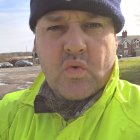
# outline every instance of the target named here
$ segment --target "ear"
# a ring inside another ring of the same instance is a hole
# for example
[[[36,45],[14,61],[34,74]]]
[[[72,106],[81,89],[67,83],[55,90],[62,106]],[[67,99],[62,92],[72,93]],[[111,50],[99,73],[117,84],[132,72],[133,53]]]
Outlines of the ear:
[[[34,44],[33,49],[35,53],[37,51],[36,42],[36,35],[34,39]]]
[[[118,45],[118,39],[116,35],[117,34],[114,34],[115,40],[115,45],[117,51]]]
[[[37,50],[36,43],[36,36],[34,39],[33,50],[33,52],[37,54]]]

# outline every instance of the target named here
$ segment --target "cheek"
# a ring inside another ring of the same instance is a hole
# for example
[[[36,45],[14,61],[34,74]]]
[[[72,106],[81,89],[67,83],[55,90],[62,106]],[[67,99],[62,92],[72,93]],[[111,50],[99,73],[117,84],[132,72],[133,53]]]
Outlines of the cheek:
[[[53,43],[46,40],[47,41],[38,41],[37,44],[37,51],[39,58],[41,66],[43,71],[51,71],[55,69],[59,69],[57,68],[60,63],[60,61],[62,56],[61,52],[62,54],[61,47],[58,45],[56,46],[57,43],[53,42]]]
[[[114,62],[116,58],[116,43],[114,39],[115,38],[109,38],[106,42],[106,44],[104,56],[104,62],[105,66],[104,67],[105,69],[109,69],[112,68],[113,64],[114,66]]]
[[[90,42],[89,40],[88,49],[89,56],[92,62],[99,64],[99,63],[103,57],[106,51],[105,45],[103,41],[99,40],[100,41],[96,40],[92,41],[94,40],[91,40]]]
[[[116,46],[114,38],[111,38],[107,37],[107,38],[96,40],[95,39],[93,43],[93,39],[92,42],[91,40],[89,46],[90,46],[88,51],[89,51],[90,60],[94,66],[99,67],[97,68],[105,67],[105,65],[108,65],[110,63],[111,66],[113,62],[114,64],[114,60],[116,52]]]

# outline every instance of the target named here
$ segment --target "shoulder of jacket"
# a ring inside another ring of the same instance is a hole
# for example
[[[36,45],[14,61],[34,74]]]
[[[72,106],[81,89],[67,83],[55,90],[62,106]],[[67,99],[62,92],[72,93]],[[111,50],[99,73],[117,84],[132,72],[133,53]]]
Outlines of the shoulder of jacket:
[[[138,102],[139,104],[140,102],[139,103],[140,99],[140,86],[135,84],[133,84],[129,82],[124,80],[120,80],[118,84],[118,88],[117,89],[119,93],[119,96],[120,94],[123,100],[124,98],[124,100],[133,104],[134,104],[134,101]]]
[[[15,115],[16,115],[17,111],[19,108],[20,104],[25,95],[27,90],[20,90],[22,91],[18,91],[6,94],[0,101],[0,115],[1,113],[0,122],[0,136],[9,128],[13,120]]]
[[[9,93],[2,97],[4,98],[0,99],[0,108],[1,106],[5,107],[10,105],[8,104],[26,103],[24,104],[28,103],[27,104],[29,103],[30,104],[32,100],[33,98],[34,100],[34,98],[38,92],[42,83],[44,80],[43,74],[41,72],[39,75],[35,80],[31,87],[30,87],[26,89],[13,92]]]
[[[139,118],[140,114],[140,86],[138,85],[136,85],[124,80],[120,80],[118,84],[117,93],[116,97],[120,103],[126,116],[134,122],[140,127],[140,116]]]
[[[0,99],[0,130],[0,138],[7,132],[11,125],[13,121],[15,116],[18,112],[22,110],[23,107],[33,107],[33,105],[34,99],[39,90],[41,85],[45,78],[44,79],[44,74],[41,72],[37,78],[35,80],[31,87],[27,89],[14,92],[6,94],[2,99]]]

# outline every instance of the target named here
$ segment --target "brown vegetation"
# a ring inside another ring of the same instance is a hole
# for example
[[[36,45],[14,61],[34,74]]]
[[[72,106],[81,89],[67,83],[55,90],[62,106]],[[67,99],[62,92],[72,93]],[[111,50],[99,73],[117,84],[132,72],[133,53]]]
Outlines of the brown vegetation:
[[[32,52],[16,52],[14,53],[1,53],[0,56],[0,62],[6,62],[4,61],[13,62],[13,64],[16,60],[27,59],[29,60],[30,59],[31,61],[32,57]]]

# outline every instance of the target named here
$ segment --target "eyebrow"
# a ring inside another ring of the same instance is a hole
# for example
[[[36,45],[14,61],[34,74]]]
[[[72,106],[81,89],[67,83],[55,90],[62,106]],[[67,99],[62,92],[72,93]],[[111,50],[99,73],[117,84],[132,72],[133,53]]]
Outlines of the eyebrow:
[[[55,15],[49,14],[45,16],[44,19],[49,21],[56,22],[64,20],[64,16],[60,15]]]
[[[51,22],[59,22],[64,21],[69,19],[64,15],[56,15],[58,14],[55,15],[51,13],[46,15],[45,14],[44,19]],[[99,17],[99,15],[97,15],[90,13],[86,13],[85,15],[85,19],[90,19]]]

